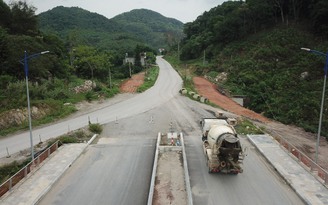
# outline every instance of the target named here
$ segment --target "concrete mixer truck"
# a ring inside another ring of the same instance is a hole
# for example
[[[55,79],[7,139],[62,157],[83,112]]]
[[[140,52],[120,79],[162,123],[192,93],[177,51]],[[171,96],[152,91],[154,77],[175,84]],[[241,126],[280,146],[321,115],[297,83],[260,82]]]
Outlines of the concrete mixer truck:
[[[204,153],[206,157],[208,169],[208,173],[214,173],[219,172],[223,173],[236,174],[243,172],[242,166],[242,162],[245,156],[240,141],[234,128],[236,124],[236,120],[235,119],[223,117],[222,116],[219,118],[205,118],[201,120],[202,134],[203,147]]]

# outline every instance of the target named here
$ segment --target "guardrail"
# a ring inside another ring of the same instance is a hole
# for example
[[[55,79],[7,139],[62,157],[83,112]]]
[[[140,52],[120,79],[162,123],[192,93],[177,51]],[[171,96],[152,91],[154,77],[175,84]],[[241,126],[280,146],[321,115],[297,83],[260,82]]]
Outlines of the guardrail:
[[[327,186],[328,184],[328,173],[326,170],[316,163],[309,157],[302,152],[294,146],[281,136],[277,135],[275,135],[274,138],[279,142],[281,146],[285,148],[292,156],[296,158],[298,162],[303,164],[307,168],[308,168],[311,173],[323,184]]]
[[[46,159],[54,152],[57,150],[58,150],[59,144],[60,141],[57,141],[40,154],[34,158],[34,160],[29,163],[14,175],[2,184],[0,186],[0,197],[2,196],[9,191],[24,178],[35,169],[39,168],[39,165]]]

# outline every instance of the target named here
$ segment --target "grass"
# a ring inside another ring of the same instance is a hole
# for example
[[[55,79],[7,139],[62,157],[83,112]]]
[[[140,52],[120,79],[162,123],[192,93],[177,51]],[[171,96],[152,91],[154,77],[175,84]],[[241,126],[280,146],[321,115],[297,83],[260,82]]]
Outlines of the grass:
[[[89,130],[94,133],[98,134],[102,134],[101,133],[103,130],[102,126],[98,123],[92,124],[93,123],[89,124]]]
[[[5,166],[0,167],[0,184],[4,183],[7,180],[16,173],[29,163],[31,160],[29,159],[24,160],[26,161],[20,162],[15,161],[9,164],[3,165]]]
[[[144,83],[137,89],[137,93],[138,92],[140,93],[145,91],[154,85],[157,79],[159,72],[159,68],[157,67],[153,67],[149,69],[146,74],[145,77]]]
[[[90,101],[99,99],[100,95],[102,97],[109,98],[119,93],[118,83],[114,82],[113,88],[107,88],[106,85],[99,83],[98,89],[97,91],[93,90],[86,93],[80,93],[76,94],[71,91],[67,98],[61,99],[55,99],[49,98],[41,100],[32,100],[31,105],[48,111],[46,113],[42,118],[37,119],[32,116],[32,127],[33,127],[50,123],[66,117],[77,111],[74,105],[76,103],[86,100]],[[29,126],[27,120],[21,124],[14,124],[9,127],[0,129],[0,138],[1,138],[11,133],[16,133],[14,132],[28,130]],[[63,105],[67,103],[69,105]]]
[[[45,106],[51,108],[51,109],[50,113],[39,119],[32,119],[32,127],[41,125],[53,122],[60,119],[65,117],[75,112],[76,108],[72,105],[64,106],[62,102],[60,101],[54,101],[50,100],[52,101],[43,101],[42,104],[43,108]],[[13,126],[6,128],[0,130],[0,138],[5,136],[11,133],[22,130],[26,130],[29,128],[28,121],[26,121],[22,124]],[[37,102],[33,104],[38,107],[40,106],[41,102]]]
[[[264,134],[261,129],[257,127],[250,121],[246,119],[245,119],[240,122],[239,122],[235,128],[238,134],[246,135],[249,134]]]

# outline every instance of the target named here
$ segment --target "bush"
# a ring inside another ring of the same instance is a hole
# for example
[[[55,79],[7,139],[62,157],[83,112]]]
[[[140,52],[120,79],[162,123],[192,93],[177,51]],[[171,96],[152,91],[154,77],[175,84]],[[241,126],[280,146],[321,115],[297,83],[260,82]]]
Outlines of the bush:
[[[5,166],[0,167],[0,184],[2,184],[4,182],[16,173],[27,164],[31,161],[30,160],[26,160],[22,163],[15,161],[9,164],[3,165]]]
[[[71,136],[72,137],[76,138],[77,139],[87,139],[89,137],[87,133],[82,130],[78,130],[78,131],[72,133]]]
[[[78,142],[77,138],[70,136],[61,136],[59,139],[61,142],[65,144],[70,143],[78,143]]]
[[[92,102],[93,96],[93,92],[90,91],[85,94],[85,99],[90,102],[91,100]]]
[[[94,133],[99,134],[101,133],[103,129],[101,125],[98,123],[94,124],[89,124],[89,130]]]
[[[219,73],[216,71],[209,71],[211,72],[207,73],[207,75],[214,79],[215,78],[217,77]]]

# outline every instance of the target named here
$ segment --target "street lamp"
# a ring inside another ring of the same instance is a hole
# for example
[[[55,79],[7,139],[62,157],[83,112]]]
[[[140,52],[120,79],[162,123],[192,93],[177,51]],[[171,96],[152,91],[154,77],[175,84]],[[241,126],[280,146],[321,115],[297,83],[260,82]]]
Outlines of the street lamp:
[[[49,53],[49,51],[45,51],[38,53],[33,54],[29,56],[28,57],[26,50],[24,53],[24,59],[20,60],[20,61],[24,66],[26,81],[26,88],[27,96],[28,110],[29,128],[30,136],[31,152],[32,162],[34,159],[34,153],[33,144],[32,129],[31,116],[30,101],[29,96],[28,79],[28,59],[30,59],[44,54]]]
[[[317,164],[318,160],[318,153],[320,138],[321,128],[322,122],[323,110],[324,102],[325,92],[326,82],[328,66],[328,53],[326,54],[322,52],[314,50],[307,48],[300,48],[305,51],[313,53],[317,55],[321,55],[326,57],[326,61],[324,69],[324,81],[322,95],[321,105],[320,112],[319,122],[317,138],[316,146],[315,161]]]

